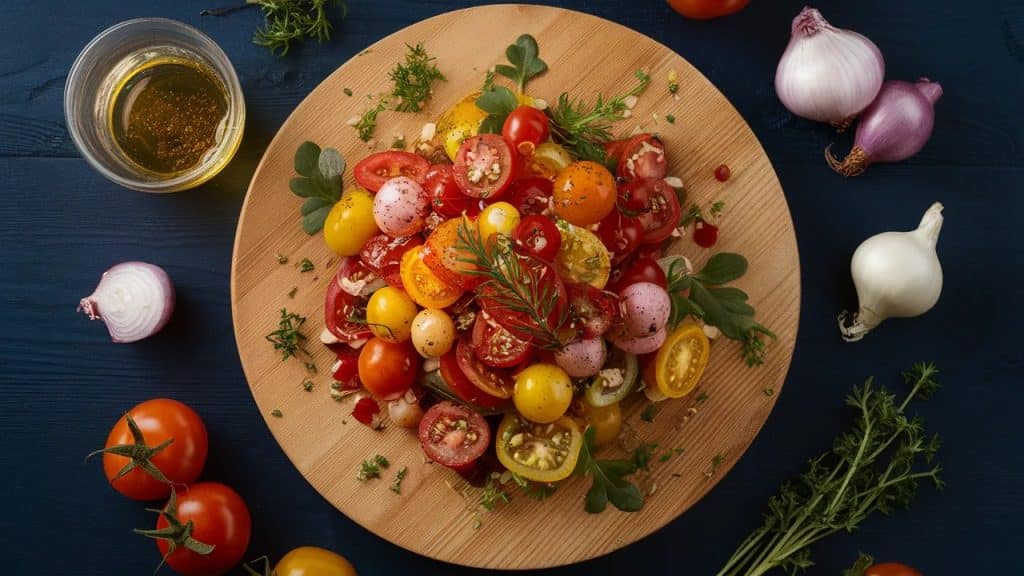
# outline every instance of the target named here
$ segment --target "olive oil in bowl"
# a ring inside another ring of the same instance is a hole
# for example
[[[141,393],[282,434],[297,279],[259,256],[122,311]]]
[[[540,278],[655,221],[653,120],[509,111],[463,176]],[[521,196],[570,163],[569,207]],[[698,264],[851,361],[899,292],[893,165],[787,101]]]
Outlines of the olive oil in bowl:
[[[127,75],[115,89],[111,102],[110,129],[115,141],[123,153],[142,169],[168,176],[186,171],[200,164],[217,149],[227,116],[228,97],[225,89],[215,75],[202,64],[172,56],[152,60]]]

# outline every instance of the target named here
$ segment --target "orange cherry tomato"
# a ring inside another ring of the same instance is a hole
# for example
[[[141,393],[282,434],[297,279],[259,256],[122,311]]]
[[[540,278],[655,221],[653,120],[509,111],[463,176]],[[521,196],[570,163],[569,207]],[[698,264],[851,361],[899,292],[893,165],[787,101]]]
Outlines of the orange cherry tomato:
[[[604,166],[592,161],[579,161],[571,164],[559,172],[553,185],[553,208],[556,215],[569,222],[581,226],[587,226],[598,223],[614,209],[617,195],[614,177]]]
[[[482,276],[471,274],[476,269],[475,265],[461,260],[472,256],[469,252],[456,248],[459,243],[458,233],[460,225],[465,222],[466,233],[477,234],[477,228],[475,222],[468,218],[464,219],[456,217],[446,221],[439,225],[428,237],[425,245],[427,249],[423,256],[424,263],[441,279],[448,284],[458,286],[466,290],[472,290],[483,281]]]
[[[688,18],[697,19],[709,19],[732,14],[741,10],[749,4],[749,0],[668,0],[668,4],[676,11],[680,14]]]
[[[424,250],[423,246],[417,246],[404,254],[401,263],[401,273],[402,283],[408,296],[418,305],[425,308],[444,308],[456,302],[463,295],[463,290],[446,282],[432,271],[424,261]]]
[[[358,366],[359,377],[365,388],[377,398],[388,401],[400,398],[414,383],[419,365],[419,356],[408,342],[392,343],[375,336],[365,344],[359,353]]]

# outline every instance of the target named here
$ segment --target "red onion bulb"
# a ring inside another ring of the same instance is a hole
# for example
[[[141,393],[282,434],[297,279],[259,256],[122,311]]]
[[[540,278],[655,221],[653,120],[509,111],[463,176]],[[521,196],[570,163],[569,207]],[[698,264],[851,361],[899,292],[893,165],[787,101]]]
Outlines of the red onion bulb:
[[[856,130],[854,147],[844,160],[840,161],[831,153],[830,146],[825,151],[827,161],[835,171],[845,176],[855,176],[861,174],[870,164],[878,162],[896,162],[911,157],[921,150],[931,136],[934,124],[934,105],[943,93],[940,84],[923,78],[915,83],[900,81],[885,81],[875,101],[861,114]]]
[[[105,323],[114,342],[127,343],[143,339],[159,331],[168,321],[173,311],[175,302],[175,292],[169,276],[161,267],[147,263],[134,261],[118,264],[104,272],[98,285],[91,295],[81,300],[78,309],[86,314],[90,320],[100,319]]]

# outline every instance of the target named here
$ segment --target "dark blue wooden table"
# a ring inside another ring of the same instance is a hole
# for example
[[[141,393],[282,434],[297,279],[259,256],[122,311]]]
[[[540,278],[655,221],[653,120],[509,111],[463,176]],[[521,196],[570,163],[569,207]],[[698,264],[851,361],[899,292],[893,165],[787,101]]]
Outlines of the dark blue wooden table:
[[[231,326],[228,277],[235,226],[248,179],[271,136],[300,100],[337,66],[372,42],[410,23],[466,4],[452,0],[350,0],[350,18],[338,24],[332,42],[300,46],[283,60],[248,42],[261,17],[254,9],[221,19],[200,18],[200,10],[226,0],[60,2],[7,2],[0,21],[0,270],[0,465],[4,502],[0,507],[0,535],[8,574],[147,575],[160,559],[152,543],[131,534],[131,527],[150,527],[155,517],[107,487],[98,462],[82,462],[85,454],[101,445],[114,419],[135,403],[157,396],[175,397],[195,407],[210,425],[210,458],[204,476],[231,484],[248,500],[255,520],[249,556],[278,555],[299,544],[323,545],[347,555],[363,574],[470,574],[470,570],[435,562],[395,547],[354,524],[318,496],[280,452],[254,405],[239,365]],[[932,77],[943,84],[934,137],[920,156],[900,165],[876,166],[860,178],[845,180],[828,170],[821,151],[834,136],[827,128],[794,118],[780,106],[771,88],[775,68],[802,0],[759,0],[735,17],[703,23],[678,18],[661,0],[568,0],[558,3],[624,23],[670,46],[704,72],[738,108],[764,144],[786,191],[799,239],[804,296],[799,337],[786,388],[761,434],[733,471],[689,513],[643,541],[606,557],[549,573],[713,573],[759,520],[767,497],[849,422],[841,400],[853,384],[874,373],[885,384],[898,385],[897,373],[918,359],[938,362],[946,387],[921,411],[944,439],[945,493],[924,488],[912,511],[868,520],[856,534],[836,536],[814,547],[815,574],[836,574],[862,550],[914,564],[929,575],[1006,573],[1019,566],[1024,540],[1024,433],[1021,426],[1021,211],[1024,171],[1024,5],[1019,0],[822,2],[819,6],[833,23],[868,34],[886,54],[888,78]],[[198,190],[165,196],[141,194],[109,184],[80,158],[65,130],[61,96],[70,62],[91,37],[119,20],[159,15],[191,23],[220,43],[237,68],[247,100],[248,121],[243,149],[224,173]],[[888,323],[860,344],[841,343],[834,323],[837,312],[855,303],[847,262],[858,242],[879,231],[911,228],[935,199],[946,204],[946,223],[938,246],[947,281],[939,305],[923,318]],[[135,346],[111,344],[102,325],[89,323],[73,311],[109,264],[139,258],[164,265],[176,281],[180,306],[167,330]]]

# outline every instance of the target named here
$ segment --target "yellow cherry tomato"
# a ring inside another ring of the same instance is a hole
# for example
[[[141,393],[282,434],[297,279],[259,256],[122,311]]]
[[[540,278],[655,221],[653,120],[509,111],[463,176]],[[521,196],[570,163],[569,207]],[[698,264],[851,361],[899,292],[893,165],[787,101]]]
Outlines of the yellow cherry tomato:
[[[556,418],[553,422],[546,424],[533,423],[518,415],[510,413],[505,415],[498,428],[495,438],[495,448],[498,459],[506,469],[524,478],[538,482],[556,482],[564,479],[571,475],[576,465],[582,441],[582,435],[575,421],[567,417]]]
[[[424,246],[418,246],[409,250],[403,255],[400,265],[400,274],[404,288],[413,301],[425,308],[443,308],[455,303],[463,295],[463,290],[456,286],[449,284],[436,275],[424,261]]]
[[[474,104],[481,93],[477,92],[468,96],[444,113],[437,123],[435,133],[435,141],[441,142],[448,157],[454,162],[459,149],[463,141],[478,134],[480,125],[488,114]]]
[[[373,216],[373,196],[365,189],[356,187],[350,189],[343,194],[341,199],[332,207],[324,223],[323,230],[325,242],[334,252],[344,256],[352,256],[358,254],[368,239],[379,232]]]
[[[564,370],[553,364],[538,363],[526,368],[516,376],[513,394],[514,405],[520,414],[528,420],[539,423],[548,423],[553,422],[563,416],[571,404],[573,393],[572,382]]]
[[[483,209],[477,219],[477,224],[481,240],[485,243],[491,236],[498,234],[511,235],[520,222],[520,214],[514,206],[506,202],[496,202]]]
[[[603,165],[590,161],[579,161],[571,164],[557,174],[553,186],[552,196],[554,213],[559,217],[577,225],[586,226],[598,223],[614,210],[617,194],[614,176]]]
[[[537,146],[533,153],[525,163],[527,171],[534,175],[551,180],[555,179],[558,173],[570,165],[573,161],[571,156],[565,148],[555,142],[544,142]]]
[[[395,343],[407,341],[410,337],[412,323],[418,311],[416,303],[402,290],[390,286],[386,286],[375,291],[370,298],[366,310],[367,323],[374,334],[384,340]]]
[[[595,234],[584,228],[559,220],[556,224],[561,234],[561,243],[554,263],[560,276],[570,281],[578,283],[586,283],[598,289],[603,289],[609,280],[611,268],[611,261],[609,251]]]
[[[273,575],[278,576],[356,576],[356,570],[347,559],[329,550],[310,546],[295,548],[281,558],[274,568]]]
[[[456,337],[456,327],[451,317],[443,310],[427,308],[419,312],[413,320],[411,328],[411,337],[413,345],[419,354],[426,358],[442,356],[452,348]]]
[[[678,398],[689,394],[696,386],[702,376],[707,364],[710,348],[710,344],[702,328],[694,324],[688,324],[680,327],[673,332],[659,350],[655,359],[655,379],[659,391],[667,397]]]
[[[622,417],[620,404],[616,402],[599,408],[583,401],[583,415],[588,425],[595,429],[595,442],[599,448],[608,445],[615,441],[622,429]]]

